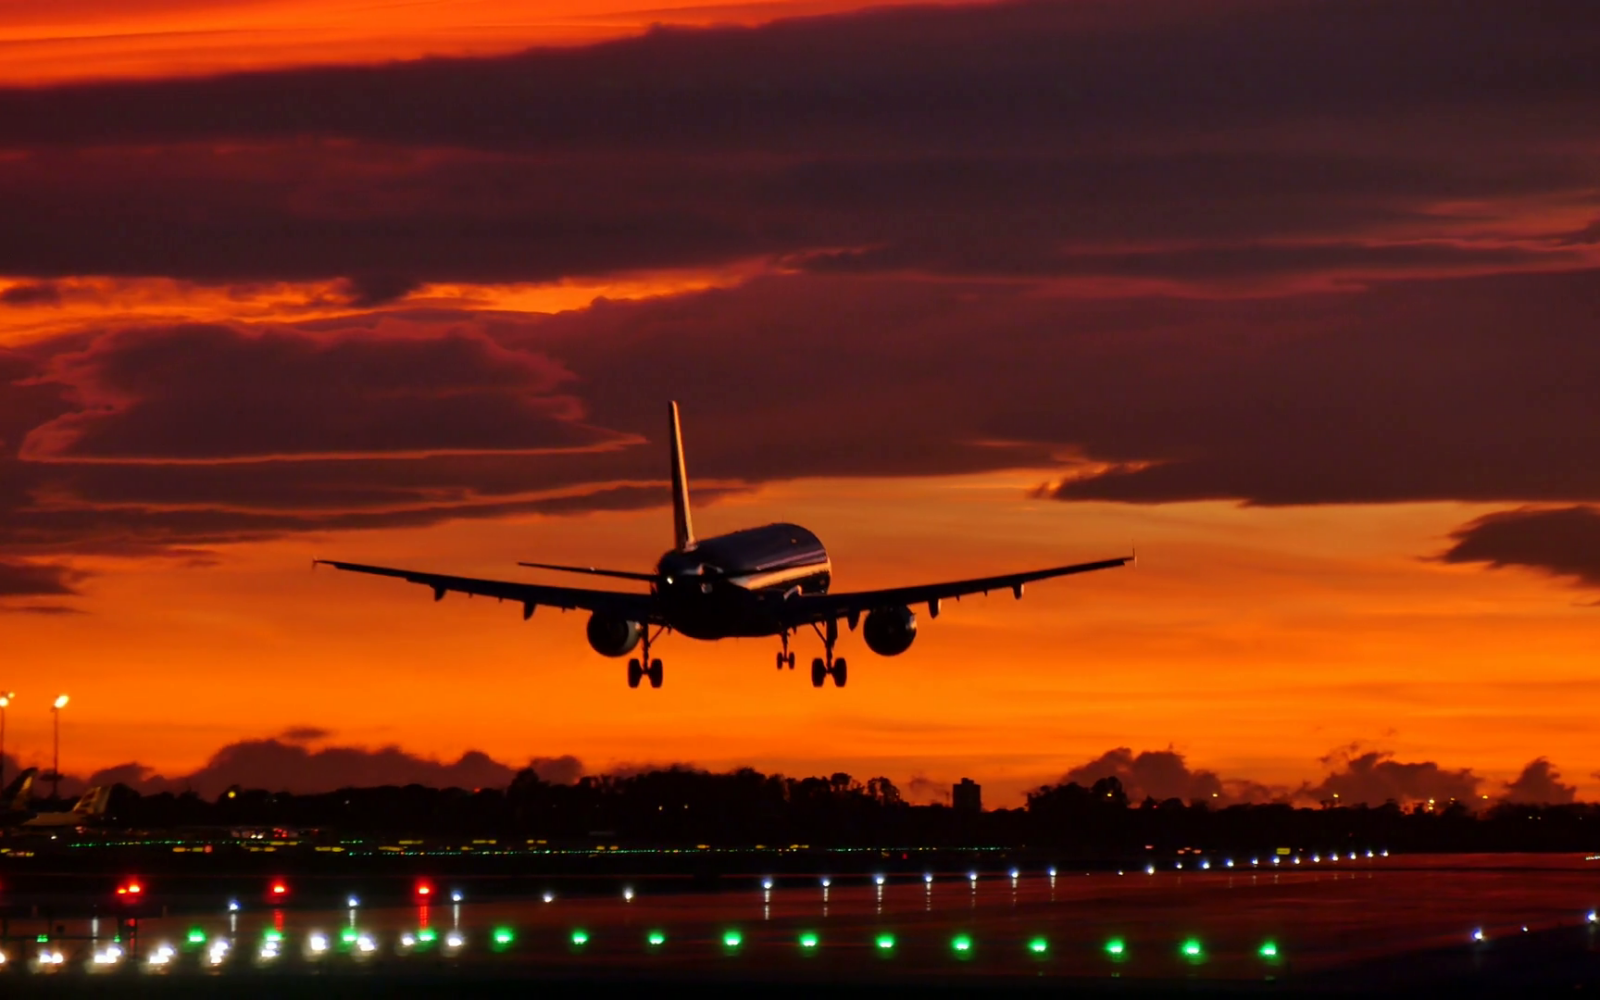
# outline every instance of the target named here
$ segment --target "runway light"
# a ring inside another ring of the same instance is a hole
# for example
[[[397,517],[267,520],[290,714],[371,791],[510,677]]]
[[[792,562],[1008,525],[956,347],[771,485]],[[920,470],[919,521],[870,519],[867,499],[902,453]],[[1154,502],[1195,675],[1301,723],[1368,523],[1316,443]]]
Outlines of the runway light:
[[[463,893],[458,890],[453,890],[451,894],[451,901],[454,903],[460,903],[463,899]]]
[[[1374,858],[1374,852],[1369,848],[1365,853],[1365,857],[1369,859]]]
[[[925,873],[924,880],[926,884],[930,884],[934,881],[934,877],[932,873]]]
[[[547,904],[553,902],[555,897],[553,892],[546,891],[542,896],[543,902]]]
[[[1043,954],[1047,952],[1048,948],[1048,941],[1041,937],[1032,939],[1028,945],[1029,950],[1035,954]]]
[[[582,929],[575,929],[571,935],[571,943],[575,946],[582,946],[588,943],[589,939],[588,933]]]
[[[800,934],[798,941],[801,949],[815,949],[819,943],[819,938],[817,934],[813,932],[804,932]]]
[[[498,927],[493,932],[493,942],[499,946],[508,946],[514,942],[514,933],[512,929],[507,927]]]
[[[1231,858],[1225,860],[1225,867],[1230,869],[1234,867],[1234,863]]]
[[[347,898],[347,906],[352,909],[359,907],[359,899],[353,895]]]
[[[1258,950],[1258,955],[1264,959],[1273,959],[1278,957],[1278,949],[1276,944],[1273,940],[1268,940],[1261,945]]]
[[[1016,868],[1012,868],[1009,873],[1011,879],[1016,881],[1019,877],[1019,870]]]
[[[1147,864],[1145,870],[1147,875],[1154,875],[1156,870],[1154,864]]]
[[[647,937],[647,942],[650,946],[655,947],[665,944],[666,936],[661,930],[650,931]]]
[[[1126,947],[1123,938],[1112,938],[1106,942],[1104,949],[1108,955],[1115,957],[1120,957],[1125,953]]]
[[[830,887],[831,883],[831,879],[827,876],[823,876],[820,881],[821,886],[824,888]]]
[[[423,928],[418,931],[417,940],[423,944],[431,944],[435,942],[437,938],[437,932],[431,928]]]
[[[1297,865],[1301,863],[1301,859],[1298,855],[1293,858],[1293,863]]]
[[[340,931],[340,943],[347,946],[355,944],[359,933],[353,928],[346,928]]]
[[[1252,866],[1259,866],[1259,859],[1253,857],[1250,862]]]
[[[229,912],[238,912],[240,908],[240,905],[237,900],[230,900],[227,908]]]
[[[1051,878],[1055,878],[1057,875],[1057,870],[1054,866],[1048,869],[1048,876]]]
[[[400,943],[403,948],[410,949],[416,946],[417,942],[417,937],[409,932],[403,932],[400,937]]]
[[[1592,908],[1587,914],[1586,917],[1588,923],[1593,924],[1600,922],[1600,912]]]
[[[740,932],[736,930],[728,930],[723,934],[722,941],[725,947],[731,949],[735,949],[741,946],[742,942],[742,936]]]
[[[1275,855],[1271,860],[1273,865],[1279,865],[1282,859]]]
[[[969,881],[973,883],[977,882],[979,877],[977,871],[969,872]]]
[[[188,930],[186,938],[187,943],[191,945],[197,945],[204,944],[207,938],[203,929],[196,927]]]
[[[630,887],[625,887],[623,891],[623,897],[626,902],[631,902],[634,897],[634,890]]]
[[[773,878],[767,877],[762,879],[762,888],[765,890],[771,890],[773,887]]]
[[[319,932],[312,932],[307,939],[309,950],[314,954],[319,955],[327,952],[329,945],[326,935]]]
[[[1197,958],[1202,956],[1203,952],[1201,943],[1198,939],[1190,938],[1184,942],[1181,949],[1183,954],[1189,958]]]
[[[879,886],[884,885],[886,880],[885,876],[881,874],[874,875],[874,883]]]
[[[952,941],[952,947],[955,952],[960,953],[968,953],[972,948],[973,944],[971,938],[966,935],[957,935]]]
[[[1202,860],[1200,867],[1203,870],[1208,870],[1211,866],[1209,860]]]
[[[272,883],[269,890],[269,894],[276,899],[282,898],[286,896],[288,892],[288,888],[285,882],[279,880]]]
[[[430,882],[423,880],[418,882],[415,887],[415,893],[418,898],[422,900],[430,899],[433,893],[433,888]]]
[[[1481,928],[1477,928],[1472,931],[1471,940],[1480,943],[1486,940],[1484,932]]]
[[[464,935],[456,931],[451,931],[446,937],[444,942],[447,949],[452,950],[459,950],[463,948],[465,943]]]
[[[881,950],[892,950],[895,946],[895,939],[893,935],[885,933],[877,936],[876,941],[876,947]]]

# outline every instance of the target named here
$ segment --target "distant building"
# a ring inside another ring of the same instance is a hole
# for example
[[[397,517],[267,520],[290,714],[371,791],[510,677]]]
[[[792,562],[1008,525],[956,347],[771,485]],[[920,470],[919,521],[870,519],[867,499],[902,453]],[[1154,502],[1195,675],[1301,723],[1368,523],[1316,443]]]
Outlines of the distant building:
[[[952,806],[956,811],[967,812],[982,812],[981,786],[968,778],[963,778],[952,787]]]

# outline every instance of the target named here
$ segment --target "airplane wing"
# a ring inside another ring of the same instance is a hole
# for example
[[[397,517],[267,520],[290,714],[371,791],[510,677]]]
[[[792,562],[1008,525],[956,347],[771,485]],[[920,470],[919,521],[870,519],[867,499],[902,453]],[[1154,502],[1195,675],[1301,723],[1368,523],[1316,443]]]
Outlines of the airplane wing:
[[[848,618],[853,629],[857,615],[880,608],[928,604],[930,616],[937,617],[939,601],[974,594],[986,594],[992,590],[1010,590],[1020,599],[1025,584],[1040,580],[1124,566],[1134,561],[1134,556],[1129,556],[1033,571],[942,583],[869,591],[807,595],[797,595],[785,602],[786,616],[796,626]]]
[[[524,619],[530,617],[537,606],[595,611],[644,624],[664,624],[653,595],[468,578],[328,560],[315,560],[313,565],[328,565],[340,570],[392,577],[431,588],[436,602],[449,593],[460,593],[522,604]]]

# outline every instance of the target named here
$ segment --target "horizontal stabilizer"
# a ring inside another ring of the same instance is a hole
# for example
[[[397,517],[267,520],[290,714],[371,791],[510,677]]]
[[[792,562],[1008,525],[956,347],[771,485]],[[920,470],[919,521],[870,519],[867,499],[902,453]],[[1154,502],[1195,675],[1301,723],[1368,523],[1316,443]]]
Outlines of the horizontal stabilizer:
[[[529,562],[518,562],[519,566],[616,578],[649,582],[653,582],[658,579],[657,574],[605,569],[592,567],[581,567]]]

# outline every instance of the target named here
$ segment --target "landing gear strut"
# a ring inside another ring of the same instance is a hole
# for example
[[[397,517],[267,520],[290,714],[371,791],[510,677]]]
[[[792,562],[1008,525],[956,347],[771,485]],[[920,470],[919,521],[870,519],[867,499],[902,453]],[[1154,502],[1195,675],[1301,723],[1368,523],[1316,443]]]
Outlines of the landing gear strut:
[[[776,664],[778,670],[782,670],[786,667],[791,670],[795,668],[795,654],[789,650],[789,633],[786,631],[781,634],[782,649],[777,655]]]
[[[847,681],[847,661],[842,657],[835,659],[833,651],[838,638],[838,627],[837,620],[831,619],[822,627],[812,622],[812,626],[824,643],[825,657],[815,658],[812,663],[812,682],[814,687],[823,687],[827,678],[831,673],[836,687],[844,687]]]
[[[643,677],[648,677],[652,688],[661,688],[664,677],[664,669],[661,659],[652,659],[650,655],[651,644],[666,631],[665,627],[658,628],[653,636],[647,626],[643,631],[642,642],[642,658],[629,659],[628,670],[628,683],[630,688],[638,688]]]

